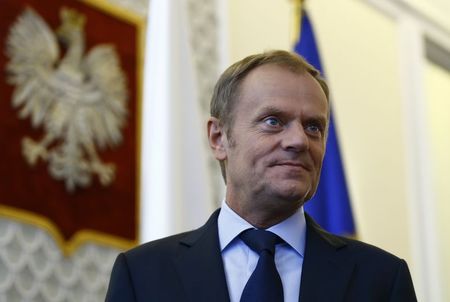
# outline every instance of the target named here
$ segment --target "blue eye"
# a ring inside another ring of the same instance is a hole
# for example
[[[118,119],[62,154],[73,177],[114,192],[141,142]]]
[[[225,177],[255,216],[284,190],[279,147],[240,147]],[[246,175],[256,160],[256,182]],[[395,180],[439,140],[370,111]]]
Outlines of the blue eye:
[[[322,127],[320,125],[314,124],[310,124],[306,126],[305,130],[310,133],[317,135],[322,133]]]
[[[320,130],[320,128],[318,126],[314,125],[308,125],[307,128],[309,131],[315,132],[319,132]]]
[[[275,126],[280,126],[281,124],[280,120],[274,117],[269,117],[265,119],[264,118],[264,123],[270,126],[277,127]]]

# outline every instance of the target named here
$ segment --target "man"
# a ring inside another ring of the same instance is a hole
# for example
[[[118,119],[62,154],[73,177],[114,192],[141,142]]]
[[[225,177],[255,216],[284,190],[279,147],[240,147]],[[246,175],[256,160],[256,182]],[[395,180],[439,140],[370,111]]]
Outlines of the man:
[[[327,86],[317,71],[299,56],[285,51],[272,51],[247,57],[231,66],[224,72],[216,85],[211,104],[211,116],[207,125],[209,143],[215,158],[219,161],[227,187],[221,209],[215,212],[204,226],[199,229],[148,243],[118,256],[113,269],[106,301],[354,301],[417,301],[406,262],[378,248],[360,242],[331,235],[320,228],[303,210],[303,204],[313,196],[318,184],[325,147],[330,110]],[[270,245],[260,248],[265,241],[270,241]]]

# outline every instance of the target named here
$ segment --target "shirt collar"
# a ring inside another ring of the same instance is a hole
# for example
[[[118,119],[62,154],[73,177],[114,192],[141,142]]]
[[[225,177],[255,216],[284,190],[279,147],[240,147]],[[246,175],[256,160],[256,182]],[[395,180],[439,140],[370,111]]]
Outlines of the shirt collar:
[[[306,224],[303,207],[300,207],[294,214],[281,222],[267,229],[267,230],[276,234],[284,240],[288,244],[297,251],[300,255],[304,257],[306,233]],[[243,231],[250,228],[255,228],[230,208],[224,200],[222,204],[218,219],[218,228],[221,251],[222,251]]]

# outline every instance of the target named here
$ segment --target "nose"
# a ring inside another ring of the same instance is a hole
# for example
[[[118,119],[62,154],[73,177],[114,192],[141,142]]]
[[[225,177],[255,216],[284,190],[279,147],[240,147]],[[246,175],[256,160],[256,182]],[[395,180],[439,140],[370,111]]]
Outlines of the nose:
[[[281,145],[283,149],[287,151],[297,152],[301,152],[309,149],[309,139],[303,127],[300,123],[293,123],[286,127],[283,134]]]

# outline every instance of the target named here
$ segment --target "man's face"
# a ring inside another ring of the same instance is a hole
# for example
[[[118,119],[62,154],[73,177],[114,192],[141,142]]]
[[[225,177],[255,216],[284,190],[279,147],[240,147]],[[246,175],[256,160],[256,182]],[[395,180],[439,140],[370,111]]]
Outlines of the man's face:
[[[227,201],[233,203],[232,199],[249,200],[253,203],[267,203],[259,206],[282,207],[285,202],[299,206],[312,197],[317,187],[325,149],[325,142],[328,119],[328,106],[326,97],[318,82],[309,74],[296,74],[285,68],[272,64],[258,67],[250,72],[242,82],[233,113],[234,117],[228,136],[224,133],[224,158],[226,162],[227,188]]]

